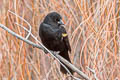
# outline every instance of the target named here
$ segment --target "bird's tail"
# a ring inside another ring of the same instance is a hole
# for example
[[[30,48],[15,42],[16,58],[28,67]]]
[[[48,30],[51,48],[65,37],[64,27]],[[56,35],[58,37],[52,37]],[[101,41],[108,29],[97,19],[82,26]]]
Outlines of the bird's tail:
[[[68,53],[68,51],[64,51],[66,52],[61,52],[60,55],[61,56],[71,63]],[[60,66],[60,70],[63,74],[67,74],[67,70],[61,65]],[[73,71],[63,63],[69,71],[73,74]]]

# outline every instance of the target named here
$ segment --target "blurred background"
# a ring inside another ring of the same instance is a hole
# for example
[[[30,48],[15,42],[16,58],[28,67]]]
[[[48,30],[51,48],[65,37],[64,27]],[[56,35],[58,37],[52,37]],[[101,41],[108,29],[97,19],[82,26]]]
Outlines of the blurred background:
[[[94,75],[88,68],[95,70],[95,74],[99,80],[116,80],[120,79],[120,0],[0,0],[0,24],[4,24],[4,25],[18,34],[24,37],[28,34],[27,33],[24,29],[14,23],[17,23],[22,25],[29,29],[28,25],[22,20],[9,12],[8,10],[9,10],[20,16],[29,22],[32,27],[32,33],[40,40],[38,33],[39,25],[43,20],[44,17],[49,13],[53,11],[60,13],[63,18],[69,38],[72,50],[70,57],[73,64],[87,75],[88,75],[91,80],[95,80],[95,76]],[[51,55],[47,54],[47,55],[41,50],[33,47],[18,39],[10,34],[6,31],[1,28],[0,29],[0,80],[69,80],[67,74],[64,79],[62,75],[60,72],[59,68],[59,64]],[[29,37],[29,39],[37,44],[39,44],[31,37]],[[73,75],[79,78],[81,77],[76,73]]]

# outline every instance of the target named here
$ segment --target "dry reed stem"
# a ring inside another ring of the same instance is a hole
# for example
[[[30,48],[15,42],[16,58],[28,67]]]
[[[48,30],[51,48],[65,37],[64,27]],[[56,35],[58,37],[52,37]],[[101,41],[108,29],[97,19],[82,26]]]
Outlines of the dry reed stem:
[[[71,59],[74,60],[75,58],[75,65],[88,75],[89,75],[90,79],[94,80],[95,78],[92,72],[90,71],[86,68],[87,66],[92,69],[94,69],[96,73],[96,77],[100,80],[111,80],[120,79],[120,47],[119,49],[120,43],[120,0],[57,0],[4,0],[0,0],[0,23],[5,25],[12,30],[25,37],[28,33],[25,32],[20,26],[15,24],[16,23],[20,24],[24,26],[28,29],[30,29],[29,28],[25,22],[21,20],[17,17],[9,13],[8,10],[10,10],[21,16],[21,17],[25,19],[29,22],[32,27],[31,33],[32,32],[38,38],[39,38],[38,33],[38,29],[39,25],[42,21],[45,15],[52,11],[56,11],[60,13],[63,17],[63,19],[66,24],[66,28],[69,36],[70,42],[72,49],[72,54],[70,54]],[[35,79],[36,80],[44,80],[42,79],[50,80],[54,80],[54,78],[57,80],[63,80],[62,75],[58,72],[59,68],[58,64],[52,64],[51,58],[44,54],[43,51],[32,47],[14,37],[7,32],[0,28],[0,79],[8,79],[27,80],[27,79],[31,80]],[[28,38],[33,41],[34,41],[34,39],[30,37]],[[75,76],[80,77],[79,75],[75,74]]]

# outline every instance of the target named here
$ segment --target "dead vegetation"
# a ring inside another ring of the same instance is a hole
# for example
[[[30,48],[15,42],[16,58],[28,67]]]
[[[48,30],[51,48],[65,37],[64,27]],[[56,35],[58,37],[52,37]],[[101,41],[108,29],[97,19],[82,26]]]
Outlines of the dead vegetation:
[[[42,22],[43,19],[45,15],[52,11],[56,11],[60,13],[62,15],[64,23],[65,23],[67,32],[68,32],[70,43],[72,48],[72,52],[70,56],[74,65],[90,77],[90,79],[94,80],[98,78],[98,80],[115,80],[120,79],[120,29],[119,31],[120,25],[120,0],[0,0],[0,24],[3,24],[18,34],[22,36],[26,36],[26,31],[14,23],[18,23],[24,26],[29,29],[28,25],[23,21],[19,18],[7,11],[9,10],[15,13],[20,16],[26,20],[31,24],[32,28],[32,33],[38,38],[39,38],[38,34],[38,30],[40,22]],[[59,63],[52,58],[51,56],[47,55],[41,50],[33,47],[18,39],[7,32],[1,28],[0,29],[0,80],[6,79],[11,80],[11,79],[20,80],[63,80],[63,77],[59,70]],[[30,40],[37,43],[31,36],[29,39]],[[79,75],[75,74],[75,76],[80,77]]]

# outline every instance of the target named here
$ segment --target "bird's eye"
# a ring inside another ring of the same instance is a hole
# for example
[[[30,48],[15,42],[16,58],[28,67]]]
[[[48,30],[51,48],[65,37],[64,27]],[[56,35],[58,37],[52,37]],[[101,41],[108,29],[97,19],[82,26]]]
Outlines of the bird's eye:
[[[59,20],[60,19],[56,18],[55,21],[58,22]]]

